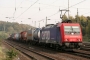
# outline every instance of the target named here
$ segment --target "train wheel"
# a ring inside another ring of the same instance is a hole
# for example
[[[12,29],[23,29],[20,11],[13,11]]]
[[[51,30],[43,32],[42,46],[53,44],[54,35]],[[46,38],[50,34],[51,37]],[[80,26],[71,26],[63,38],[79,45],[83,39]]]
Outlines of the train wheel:
[[[57,51],[58,49],[59,51],[59,45],[55,45]]]

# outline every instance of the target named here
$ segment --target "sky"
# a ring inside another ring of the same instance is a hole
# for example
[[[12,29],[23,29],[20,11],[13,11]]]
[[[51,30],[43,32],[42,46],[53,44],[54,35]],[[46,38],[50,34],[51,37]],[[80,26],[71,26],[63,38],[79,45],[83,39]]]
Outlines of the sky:
[[[61,12],[59,10],[65,9],[68,10],[68,1],[69,1],[69,8],[70,6],[69,11],[69,15],[75,17],[75,16],[77,13],[77,7],[78,9],[78,15],[90,16],[90,6],[89,8],[90,4],[90,0],[5,0],[0,0],[0,21],[17,22],[21,24],[27,24],[37,27],[41,26],[39,27],[41,27],[45,26],[46,22],[45,23],[46,19],[47,16],[47,24],[54,24],[58,22],[59,22],[63,21],[60,19],[60,16]],[[65,12],[64,10],[62,13],[63,15]],[[68,17],[68,12],[66,12],[66,14]],[[40,26],[39,24],[40,22]]]

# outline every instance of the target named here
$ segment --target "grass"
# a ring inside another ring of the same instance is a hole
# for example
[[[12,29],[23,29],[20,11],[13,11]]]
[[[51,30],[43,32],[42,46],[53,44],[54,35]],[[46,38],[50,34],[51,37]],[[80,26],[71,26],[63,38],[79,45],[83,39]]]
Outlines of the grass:
[[[12,60],[17,56],[18,52],[13,48],[9,49],[5,47],[4,46],[1,42],[2,40],[0,38],[0,60]]]
[[[2,50],[5,48],[0,45],[0,60],[4,60],[6,57],[6,55],[4,51]]]

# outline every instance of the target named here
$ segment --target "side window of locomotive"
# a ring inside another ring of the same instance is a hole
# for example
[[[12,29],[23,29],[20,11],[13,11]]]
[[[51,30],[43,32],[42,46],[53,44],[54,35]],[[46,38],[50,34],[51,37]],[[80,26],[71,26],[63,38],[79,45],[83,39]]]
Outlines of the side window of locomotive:
[[[72,26],[74,34],[75,33],[76,34],[80,34],[80,27],[78,26]]]
[[[57,33],[61,34],[60,33],[60,27],[57,27]]]
[[[61,37],[60,27],[57,27],[57,32],[56,35],[58,41],[59,39],[60,41]]]

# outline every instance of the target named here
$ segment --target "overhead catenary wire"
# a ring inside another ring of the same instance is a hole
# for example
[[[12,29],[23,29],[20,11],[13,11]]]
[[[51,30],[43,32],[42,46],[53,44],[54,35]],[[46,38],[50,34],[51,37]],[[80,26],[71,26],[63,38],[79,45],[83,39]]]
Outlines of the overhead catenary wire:
[[[27,9],[19,15],[16,19],[18,18],[23,14],[31,7],[36,3],[37,3],[38,0]],[[80,2],[69,7],[70,8],[76,5],[81,3],[82,2],[86,0],[84,0]],[[58,14],[56,13],[54,14],[50,15],[52,16]]]
[[[21,6],[20,5],[25,1],[23,0],[22,0],[17,9]]]
[[[81,1],[69,7],[70,8],[79,4],[87,0],[82,0],[84,1]],[[58,13],[53,13],[55,14],[50,15],[50,17],[56,15]],[[41,19],[40,21],[44,20],[45,19]],[[67,7],[66,9],[68,9]]]
[[[87,0],[82,0],[84,1],[81,1],[69,7],[68,8],[70,8],[83,2]],[[54,15],[53,13],[50,17],[57,14],[56,12]],[[41,19],[40,21],[42,21]],[[53,3],[54,3],[54,2],[53,1]],[[66,9],[67,9],[67,8],[66,8]]]
[[[82,0],[84,1],[81,1],[69,7],[70,8],[83,2],[87,0]]]
[[[89,14],[90,12],[86,12],[88,13],[85,13],[82,15]]]
[[[40,0],[38,0],[31,5],[23,12],[19,15],[16,19],[20,17],[22,15],[29,9],[35,4]]]
[[[49,16],[48,17],[48,18],[53,16],[57,14],[59,11]],[[45,20],[43,19],[42,19],[37,22],[39,22]]]
[[[81,15],[85,15],[90,13],[90,11],[88,12],[87,12]],[[90,8],[82,8],[85,9],[90,9]]]
[[[70,8],[83,2],[87,0],[82,0],[84,1],[81,1],[69,7]],[[68,9],[67,7],[66,9]]]
[[[13,18],[14,18],[16,10],[16,0],[15,1],[15,9],[13,14]]]
[[[21,1],[21,2],[19,6],[18,7],[17,9],[16,6],[16,0],[15,1],[15,10],[13,14],[13,18],[15,17],[16,9],[17,11],[19,7],[23,2],[25,0]]]
[[[39,4],[39,11],[36,13],[31,16],[33,16],[44,10],[49,6],[59,7],[63,7],[65,6],[57,6],[48,4],[40,3]],[[41,10],[40,5],[40,4],[44,5],[48,5],[44,7],[45,8]],[[59,0],[55,0],[55,1],[50,4],[52,4],[56,2],[57,1]],[[65,8],[66,8],[67,7],[65,7]]]

